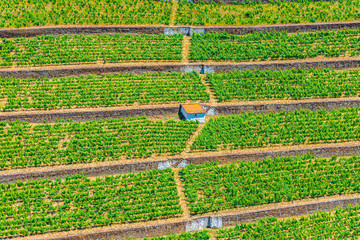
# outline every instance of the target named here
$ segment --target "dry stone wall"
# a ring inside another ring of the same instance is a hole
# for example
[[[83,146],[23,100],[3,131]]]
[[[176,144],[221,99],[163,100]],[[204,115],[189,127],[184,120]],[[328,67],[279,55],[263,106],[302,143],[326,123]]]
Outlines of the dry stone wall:
[[[215,72],[222,72],[246,70],[261,69],[259,70],[272,69],[282,69],[301,68],[305,69],[314,68],[328,68],[339,69],[360,68],[360,59],[344,59],[340,60],[332,59],[330,60],[302,61],[298,62],[293,61],[287,62],[278,62],[238,63],[216,63],[212,64],[208,63],[199,63],[195,62],[187,64],[174,63],[170,64],[159,64],[132,66],[105,66],[94,66],[68,67],[57,68],[29,69],[10,70],[4,69],[0,70],[0,77],[29,78],[39,78],[44,77],[48,78],[83,75],[90,74],[96,75],[110,73],[130,73],[141,74],[157,72],[188,72],[195,71],[204,74]]]
[[[319,101],[313,100],[297,102],[287,103],[276,103],[254,104],[246,104],[240,105],[242,104],[226,105],[216,106],[216,112],[222,115],[239,114],[247,112],[265,113],[274,112],[289,111],[293,111],[301,109],[307,109],[313,111],[324,109],[329,110],[346,107],[346,108],[359,107],[360,105],[360,99],[338,100],[335,99],[331,100],[327,100]]]
[[[60,237],[50,237],[46,239],[53,240],[79,240],[110,239],[136,238],[151,237],[172,234],[177,234],[185,232],[185,225],[186,225],[185,221],[179,221],[172,223],[165,223],[152,225],[148,225],[139,227],[131,227],[121,228],[110,230],[93,232],[89,231],[79,234],[59,236]]]
[[[210,4],[208,3],[223,4],[227,4],[234,5],[243,4],[256,3],[267,4],[274,1],[268,0],[187,0],[190,2],[199,3],[204,2]],[[299,0],[281,0],[279,1],[286,2],[284,1],[291,2],[299,2]],[[331,1],[329,0],[312,0],[315,1]]]
[[[33,112],[17,114],[9,113],[0,113],[0,121],[21,121],[33,123],[42,123],[45,119],[47,123],[48,122],[54,122],[57,120],[62,120],[71,119],[74,121],[79,121],[96,120],[112,118],[123,118],[139,116],[155,116],[175,114],[179,112],[179,106],[167,106],[163,107],[154,107],[146,108],[146,107],[134,109],[128,109],[106,110],[100,110],[68,111],[62,110],[64,111],[41,112],[39,113]]]
[[[300,32],[326,30],[333,30],[347,28],[360,28],[360,21],[352,21],[350,22],[318,23],[286,24],[276,25],[254,26],[194,26],[124,26],[117,25],[111,26],[69,26],[47,27],[34,27],[24,28],[2,29],[0,31],[0,38],[31,37],[42,35],[78,34],[171,34],[179,33],[190,36],[195,33],[202,34],[213,32],[226,32],[230,34],[244,34],[256,32],[276,31]],[[233,0],[224,0],[228,3],[233,3]],[[261,0],[266,3],[268,0]],[[219,2],[223,0],[215,0]],[[237,1],[244,1],[242,0],[234,0]]]
[[[80,121],[95,120],[111,118],[122,118],[140,116],[163,116],[175,114],[179,112],[179,105],[172,105],[170,106],[155,106],[132,109],[125,109],[121,108],[117,109],[85,110],[63,110],[59,111],[39,112],[18,113],[4,112],[0,113],[0,121],[23,121],[33,123],[41,123],[45,120],[48,122],[53,122],[57,120],[62,120],[71,119],[74,121]],[[291,103],[283,103],[245,104],[234,104],[214,106],[213,108],[212,115],[222,115],[239,114],[250,111],[258,113],[263,113],[285,111],[294,111],[300,109],[308,109],[313,111],[321,109],[325,109],[330,110],[345,107],[360,107],[360,99],[348,99],[335,100],[324,99],[324,100],[295,102]],[[205,109],[209,108],[209,104],[202,104]]]

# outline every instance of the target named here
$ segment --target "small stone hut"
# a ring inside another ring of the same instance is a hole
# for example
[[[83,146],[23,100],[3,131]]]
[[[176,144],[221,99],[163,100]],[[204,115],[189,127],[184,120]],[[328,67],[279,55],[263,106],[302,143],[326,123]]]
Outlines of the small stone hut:
[[[180,107],[180,112],[186,120],[197,120],[201,123],[205,123],[205,116],[206,112],[199,103],[192,103],[190,104],[181,104]]]

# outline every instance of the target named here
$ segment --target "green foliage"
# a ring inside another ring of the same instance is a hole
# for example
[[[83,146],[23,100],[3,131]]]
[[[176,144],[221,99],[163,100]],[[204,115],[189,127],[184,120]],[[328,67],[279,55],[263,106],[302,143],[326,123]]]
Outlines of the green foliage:
[[[157,237],[149,238],[144,238],[141,240],[206,240],[210,239],[210,237],[208,233],[209,232],[205,230],[203,231],[191,232],[187,232],[177,235],[174,234],[170,235]],[[129,240],[131,239],[127,239],[125,240]]]
[[[183,35],[177,34],[171,36],[162,34],[151,35],[143,34],[138,35],[124,34],[107,35],[43,35],[31,38],[0,39],[0,66],[37,66],[57,64],[96,63],[139,61],[181,60],[182,44]]]
[[[360,192],[360,175],[358,170],[360,166],[360,156],[344,157],[327,159],[323,158],[316,158],[310,155],[304,155],[293,157],[277,157],[274,159],[266,159],[262,161],[245,161],[226,165],[218,166],[217,163],[209,163],[201,165],[193,165],[181,170],[180,175],[184,183],[185,194],[192,214],[198,214],[227,209],[280,202],[287,202],[295,200],[313,198],[334,195],[356,193]]]
[[[302,0],[300,1],[270,1],[270,4],[261,4],[260,1],[253,1],[254,3],[243,4],[239,5],[214,4],[198,3],[194,4],[186,0],[182,0],[179,4],[175,22],[181,25],[255,25],[278,24],[296,23],[319,22],[333,22],[355,20],[360,20],[360,0],[321,1]],[[241,2],[243,1],[236,0],[234,1]]]
[[[237,62],[252,61],[278,60],[299,59],[322,57],[333,57],[356,56],[360,55],[360,43],[359,39],[360,29],[343,29],[336,31],[323,31],[289,34],[291,33],[273,31],[271,32],[255,33],[243,35],[231,35],[227,33],[212,33],[200,35],[199,34],[192,36],[190,55],[190,60],[202,61],[206,60],[219,61],[233,61]]]
[[[99,177],[92,180],[82,175],[69,176],[64,179],[47,179],[13,183],[0,185],[0,197],[2,201],[0,209],[0,237],[13,237],[88,228],[114,224],[119,224],[175,217],[182,214],[173,173],[169,168],[165,170],[154,170],[140,173],[112,176]]]
[[[328,97],[332,98],[339,97],[358,96],[360,91],[360,70],[352,70],[338,71],[320,68],[316,69],[267,70],[256,70],[234,71],[226,73],[215,73],[207,75],[207,79],[211,84],[216,94],[216,98],[220,101],[227,101],[235,99],[242,100],[285,99],[291,99],[312,98],[319,97],[323,98]]]
[[[164,74],[158,73],[140,75],[130,74],[119,74],[96,76],[92,75],[58,78],[27,79],[1,78],[0,101],[5,102],[3,110],[30,109],[56,109],[61,108],[84,107],[128,105],[136,103],[142,104],[157,103],[164,103],[192,101],[209,101],[209,95],[206,91],[206,87],[201,81],[199,74],[195,72],[182,74],[183,73],[173,73]]]
[[[198,125],[196,122],[178,121],[170,120],[165,122],[149,120],[144,117],[135,117],[124,119],[114,119],[83,122],[57,122],[53,124],[46,123],[35,125],[31,125],[25,122],[10,122],[5,126],[0,126],[0,137],[1,141],[0,150],[0,169],[20,168],[81,163],[101,161],[108,161],[129,158],[142,158],[150,156],[165,154],[173,154],[181,152],[186,146],[186,142],[196,129]]]
[[[290,218],[282,220],[268,221],[269,218],[264,218],[252,223],[238,225],[235,227],[217,230],[216,239],[280,239],[358,239],[360,232],[359,228],[360,214],[360,205],[355,205],[342,209],[337,209],[333,212],[319,212],[297,218]]]
[[[322,143],[341,142],[360,139],[360,133],[359,129],[360,119],[360,108],[344,108],[327,111],[323,109],[317,111],[305,110],[298,110],[291,112],[282,112],[262,114],[258,114],[251,112],[243,114],[219,117],[210,119],[194,142],[190,149],[195,150],[207,150],[236,149],[255,148],[273,146],[286,146],[293,145]]]
[[[1,17],[0,18],[0,28],[25,27],[33,26],[83,24],[113,24],[169,24],[172,6],[171,2],[147,0],[81,0],[28,0],[24,1],[20,0],[2,0],[0,6]]]

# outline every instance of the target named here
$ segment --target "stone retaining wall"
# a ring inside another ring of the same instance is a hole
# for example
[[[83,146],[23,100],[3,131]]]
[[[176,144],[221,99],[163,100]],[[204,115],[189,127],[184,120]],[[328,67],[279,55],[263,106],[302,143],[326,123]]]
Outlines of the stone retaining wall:
[[[143,65],[142,66],[140,62],[138,66],[105,66],[107,65],[99,66],[92,66],[86,65],[79,67],[73,68],[75,67],[68,66],[70,67],[64,66],[61,68],[47,69],[11,70],[5,70],[7,69],[0,70],[0,77],[28,78],[38,78],[45,77],[49,78],[71,76],[89,74],[97,75],[101,74],[110,73],[129,73],[140,74],[156,72],[188,72],[195,71],[200,72],[202,68],[202,64],[172,64],[174,63],[166,64]]]
[[[82,26],[35,27],[23,28],[0,29],[0,38],[31,37],[42,35],[78,34],[156,34],[173,34],[178,33],[190,36],[195,33],[226,32],[230,34],[245,34],[254,32],[275,31],[301,32],[325,30],[333,30],[345,28],[360,28],[360,21],[352,21],[350,22],[313,23],[289,24],[282,24],[259,26],[171,26],[123,26],[119,25],[109,26],[98,26],[94,25]],[[232,3],[235,1],[229,0],[224,0],[228,3]],[[243,0],[234,0],[238,2]],[[215,0],[219,2],[223,0]],[[269,0],[261,0],[266,2]]]
[[[204,3],[211,4],[209,3],[220,4],[236,5],[243,4],[247,4],[251,3],[251,4],[255,3],[264,4],[268,4],[272,1],[268,0],[188,0],[189,2],[198,3]],[[299,2],[299,0],[281,0],[279,1],[286,2]],[[326,2],[331,0],[312,0],[315,1],[321,1]]]
[[[326,30],[335,30],[347,28],[350,29],[360,28],[360,21],[353,21],[351,22],[340,22],[318,23],[313,23],[291,24],[264,25],[258,26],[220,26],[202,27],[205,29],[205,33],[218,32],[226,32],[230,34],[238,35],[252,33],[256,32],[279,31],[286,31],[291,33],[302,32],[306,32]]]
[[[301,68],[305,69],[314,68],[328,68],[339,69],[360,68],[360,59],[344,59],[340,60],[332,59],[331,60],[309,61],[305,61],[297,62],[293,61],[289,62],[284,61],[282,62],[269,62],[265,63],[261,62],[255,63],[231,63],[227,64],[219,62],[215,64],[195,62],[188,64],[171,63],[165,64],[141,65],[139,62],[139,66],[105,66],[107,65],[99,66],[92,66],[86,65],[79,67],[65,67],[50,69],[22,69],[16,70],[12,69],[10,70],[4,69],[0,70],[0,77],[29,78],[38,78],[45,77],[49,78],[70,76],[79,75],[91,74],[95,75],[111,73],[129,73],[140,74],[158,72],[188,72],[195,71],[204,74],[215,72],[222,72],[259,69],[259,70],[272,69],[289,69],[294,68],[296,69]]]
[[[62,120],[71,119],[74,121],[78,121],[97,120],[111,118],[123,118],[141,116],[160,116],[174,114],[178,113],[179,109],[179,106],[171,106],[167,107],[150,107],[148,108],[144,107],[136,109],[129,109],[107,110],[100,110],[70,111],[54,111],[46,113],[46,112],[37,113],[33,112],[17,114],[9,113],[0,113],[0,121],[17,121],[17,120],[34,123],[42,123],[45,119],[47,123],[48,122],[53,122],[57,120]]]
[[[329,158],[335,155],[344,156],[348,156],[358,154],[360,154],[360,141],[359,144],[351,146],[340,146],[318,147],[312,147],[310,145],[301,149],[287,150],[279,150],[250,153],[238,153],[230,154],[232,153],[218,155],[220,154],[196,156],[185,158],[189,163],[194,164],[201,164],[212,161],[215,161],[223,164],[235,162],[240,160],[251,161],[259,160],[267,158],[273,158],[277,156],[283,157],[284,156],[295,156],[310,153],[318,157],[324,157]]]
[[[205,63],[202,68],[202,73],[223,72],[235,71],[244,70],[253,70],[257,69],[261,70],[272,69],[292,69],[292,68],[296,69],[325,68],[339,69],[360,68],[360,59],[350,59],[340,60],[332,59],[330,60],[308,61],[294,62],[296,61],[284,62],[279,62],[271,63],[273,62],[261,63],[262,62],[256,63],[242,63],[220,64],[222,63],[214,64],[209,64]]]
[[[258,104],[245,104],[241,105],[241,104],[228,105],[216,106],[215,109],[216,113],[223,115],[239,114],[247,112],[266,113],[270,112],[293,111],[301,109],[305,109],[313,111],[324,109],[329,110],[346,107],[347,108],[360,107],[360,97],[359,99],[343,100],[336,100],[336,99],[320,101],[316,101],[312,100],[299,102],[287,103],[280,103]]]
[[[152,237],[164,235],[175,234],[179,234],[185,232],[185,228],[186,222],[184,221],[181,221],[173,223],[166,223],[153,225],[149,225],[140,227],[131,227],[121,228],[105,231],[101,231],[93,232],[89,231],[76,235],[67,235],[56,237],[52,237],[46,239],[50,240],[83,240],[106,239],[112,239],[135,238],[139,238]]]
[[[102,26],[90,25],[88,26],[75,26],[43,27],[17,28],[8,29],[4,29],[0,30],[0,38],[28,37],[32,37],[40,35],[50,35],[73,34],[109,34],[113,33],[122,34],[159,34],[164,33],[165,26],[106,26]]]
[[[97,120],[111,118],[121,118],[141,116],[163,116],[177,114],[179,111],[179,105],[171,105],[169,106],[158,106],[144,107],[133,109],[113,109],[92,110],[64,111],[66,110],[59,111],[39,112],[17,113],[11,113],[4,112],[0,113],[0,121],[23,121],[33,123],[41,123],[45,120],[48,122],[53,122],[57,120],[62,120],[71,119],[74,121],[78,121]],[[237,104],[221,105],[213,107],[213,115],[223,115],[240,114],[246,112],[266,113],[270,112],[293,111],[300,109],[308,109],[313,111],[321,109],[329,110],[346,107],[360,107],[360,99],[347,99],[333,100],[325,99],[323,100],[313,100],[299,102],[287,103],[241,104]],[[203,106],[206,110],[210,105],[204,102]]]

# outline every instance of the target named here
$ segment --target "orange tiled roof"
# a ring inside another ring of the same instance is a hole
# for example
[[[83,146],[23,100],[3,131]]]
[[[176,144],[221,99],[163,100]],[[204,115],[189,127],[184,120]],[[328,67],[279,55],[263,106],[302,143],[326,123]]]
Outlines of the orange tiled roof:
[[[205,113],[205,111],[200,104],[182,104],[182,106],[185,110],[186,112],[191,114],[198,113]]]

